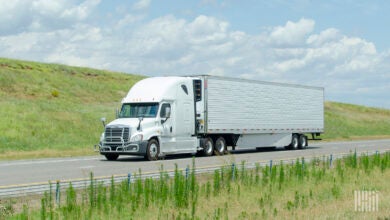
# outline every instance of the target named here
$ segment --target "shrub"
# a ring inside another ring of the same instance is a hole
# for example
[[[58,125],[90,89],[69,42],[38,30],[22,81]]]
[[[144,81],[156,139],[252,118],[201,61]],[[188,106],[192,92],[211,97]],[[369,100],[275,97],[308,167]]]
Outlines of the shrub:
[[[59,91],[57,90],[52,90],[51,93],[52,96],[56,98],[59,97]]]

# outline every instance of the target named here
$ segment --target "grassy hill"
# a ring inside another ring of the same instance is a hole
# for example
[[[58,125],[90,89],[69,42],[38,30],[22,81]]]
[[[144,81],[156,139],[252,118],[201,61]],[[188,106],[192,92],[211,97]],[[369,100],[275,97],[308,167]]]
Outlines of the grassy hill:
[[[115,110],[120,104],[120,100],[124,97],[131,86],[144,77],[135,75],[92,69],[14,60],[0,58],[0,159],[80,155],[93,154],[92,146],[98,142],[102,127],[100,117],[107,117],[108,122],[113,119]],[[326,130],[325,139],[347,139],[363,137],[390,137],[390,110],[386,110],[339,103],[327,102],[325,106],[325,118]]]
[[[333,102],[325,102],[325,132],[323,136],[324,140],[347,139],[347,140],[354,139],[386,138],[390,138],[390,110],[386,109],[381,109],[349,104]]]
[[[115,110],[120,104],[120,100],[124,97],[131,86],[144,77],[134,75],[84,68],[72,67],[61,65],[21,61],[5,59],[0,59],[0,159],[51,156],[61,156],[91,154],[92,146],[98,142],[102,129],[100,118],[106,116],[108,121],[113,119],[115,115]]]

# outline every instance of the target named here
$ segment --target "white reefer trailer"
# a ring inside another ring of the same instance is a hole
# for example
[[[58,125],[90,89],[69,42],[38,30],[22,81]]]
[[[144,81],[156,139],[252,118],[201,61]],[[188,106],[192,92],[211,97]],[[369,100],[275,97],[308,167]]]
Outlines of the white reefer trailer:
[[[313,139],[318,136],[324,131],[324,88],[317,87],[267,82],[213,76],[201,75],[184,77],[154,77],[141,80],[132,87],[122,102],[122,106],[115,120],[106,125],[97,149],[109,160],[116,160],[119,155],[141,155],[150,160],[155,160],[166,155],[184,153],[201,153],[207,156],[225,154],[229,145],[233,150],[237,148],[274,147],[285,147],[289,149],[305,148],[307,144],[307,134],[312,135]]]

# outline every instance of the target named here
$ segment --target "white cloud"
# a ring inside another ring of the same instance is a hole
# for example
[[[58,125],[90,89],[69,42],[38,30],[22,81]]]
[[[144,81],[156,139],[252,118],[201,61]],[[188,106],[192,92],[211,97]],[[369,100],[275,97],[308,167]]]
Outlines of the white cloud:
[[[125,28],[126,26],[135,24],[135,23],[140,21],[144,19],[145,17],[144,15],[140,15],[126,14],[124,17],[117,22],[116,28]]]
[[[32,24],[32,21],[25,23],[18,21],[26,31],[0,36],[0,56],[94,67],[148,75],[175,75],[208,74],[272,81],[324,86],[327,99],[385,107],[390,108],[390,100],[382,97],[389,91],[390,71],[390,50],[379,54],[373,43],[358,37],[344,35],[340,30],[330,28],[314,33],[315,21],[308,19],[301,19],[297,21],[288,21],[285,25],[272,28],[256,35],[230,29],[229,22],[210,16],[200,15],[191,20],[187,20],[170,15],[160,17],[147,21],[143,15],[133,14],[125,14],[116,20],[113,26],[108,25],[98,26],[87,22],[85,15],[89,15],[99,1],[85,1],[81,4],[74,4],[70,7],[77,18],[72,24],[64,27],[32,32],[25,27]],[[61,14],[67,10],[57,5],[47,5],[44,13],[46,17],[55,12]],[[34,18],[44,15],[27,15]],[[9,3],[8,8],[14,8],[13,4]],[[35,19],[42,24],[47,26],[45,22]],[[82,9],[87,5],[88,10]]]
[[[68,19],[83,20],[87,18],[95,7],[100,3],[100,0],[86,0],[80,4],[63,10],[60,17],[63,18]],[[45,1],[49,1],[51,0],[47,0]]]
[[[269,39],[271,43],[271,44],[275,44],[277,46],[286,47],[290,47],[299,46],[306,41],[306,36],[313,31],[315,23],[313,20],[301,18],[298,22],[294,23],[295,22],[288,21],[285,26],[281,26],[275,27],[271,33],[270,32],[270,37]]]
[[[224,69],[220,67],[217,67],[212,69],[207,73],[205,73],[209,75],[220,76],[224,76],[225,69],[224,71]]]
[[[306,42],[314,46],[320,46],[325,44],[329,42],[331,43],[331,42],[339,40],[342,36],[337,29],[333,28],[330,28],[323,31],[319,34],[314,34],[308,37]]]
[[[17,33],[26,28],[26,27],[30,21],[32,16],[30,15],[28,10],[29,4],[28,2],[27,4],[22,0],[17,0],[13,1],[2,1],[1,4],[2,4],[0,8],[0,35],[5,35]]]
[[[217,41],[226,39],[227,30],[228,26],[229,26],[227,22],[221,21],[218,20],[212,17],[208,17],[203,15],[199,15],[201,16],[196,17],[194,21],[188,24],[188,33],[191,38],[192,38],[194,43],[216,42]]]
[[[134,4],[133,7],[134,10],[142,10],[148,8],[150,6],[151,0],[140,0]]]
[[[100,0],[86,0],[81,2],[72,0],[58,0],[54,1],[50,0],[34,0],[30,1],[22,0],[16,0],[12,1],[3,1],[0,10],[0,35],[12,35],[24,32],[39,31],[48,31],[67,28],[78,22],[85,20],[100,2]]]

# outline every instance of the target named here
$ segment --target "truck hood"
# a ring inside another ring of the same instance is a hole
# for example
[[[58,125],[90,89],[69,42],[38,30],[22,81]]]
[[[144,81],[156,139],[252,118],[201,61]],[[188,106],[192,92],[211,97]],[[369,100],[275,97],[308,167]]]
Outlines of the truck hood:
[[[135,129],[138,127],[139,123],[139,119],[137,118],[118,118],[106,125],[106,126],[113,127],[129,127],[133,129]],[[142,128],[150,124],[154,124],[156,120],[156,118],[144,118],[141,123],[141,128]]]

